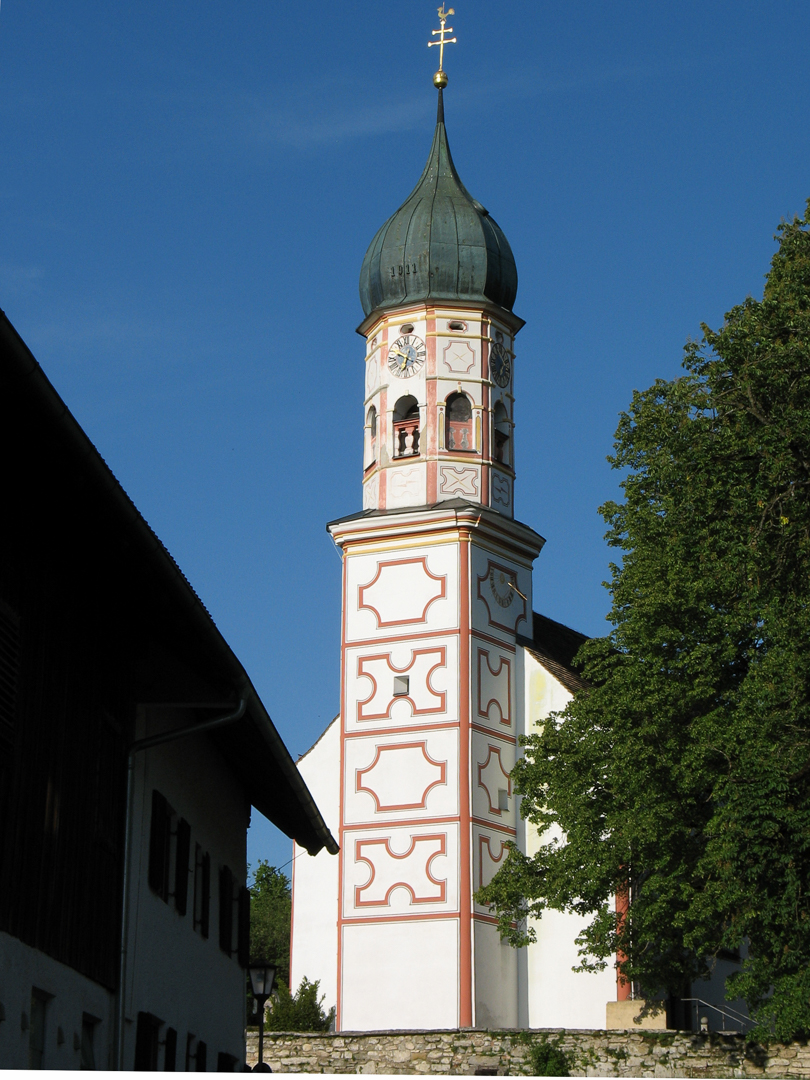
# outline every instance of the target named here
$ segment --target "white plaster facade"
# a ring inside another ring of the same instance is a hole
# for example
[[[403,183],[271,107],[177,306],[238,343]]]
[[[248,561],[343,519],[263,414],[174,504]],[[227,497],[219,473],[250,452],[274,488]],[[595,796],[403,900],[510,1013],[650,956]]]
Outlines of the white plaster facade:
[[[319,978],[326,1006],[338,1005],[340,1030],[462,1027],[463,979],[469,979],[470,1027],[605,1027],[606,1002],[616,999],[615,973],[610,967],[596,976],[572,971],[578,960],[575,938],[584,924],[574,916],[551,912],[533,923],[538,941],[527,949],[515,950],[502,942],[486,908],[472,904],[472,892],[490,880],[504,857],[504,839],[513,839],[530,854],[540,842],[536,830],[518,817],[508,774],[515,761],[514,739],[566,704],[572,695],[529,649],[518,643],[507,649],[507,634],[490,624],[487,610],[487,628],[498,644],[472,632],[470,666],[471,721],[465,767],[461,770],[458,750],[460,726],[449,719],[458,715],[457,694],[451,696],[445,711],[419,717],[417,694],[412,705],[387,696],[390,728],[359,734],[357,694],[347,702],[352,716],[341,762],[339,717],[298,765],[329,826],[342,832],[341,889],[337,862],[324,852],[312,858],[296,846],[293,885],[292,983]],[[433,671],[431,690],[445,693],[445,666]],[[461,813],[462,770],[468,777],[468,815]],[[353,900],[365,892],[374,903],[362,908]],[[461,896],[464,858],[469,870],[465,896]],[[449,564],[444,550],[435,563],[437,571]],[[426,642],[417,638],[406,647],[418,651]],[[464,853],[460,842],[462,829],[470,840]],[[461,948],[468,942],[468,969]],[[343,776],[343,822],[339,821]],[[392,649],[402,669],[407,662]],[[395,827],[407,814],[408,824]]]
[[[565,915],[541,921],[536,945],[519,953],[501,941],[494,918],[472,895],[495,874],[510,840],[529,850],[536,841],[520,820],[510,782],[521,736],[571,694],[526,651],[533,636],[532,567],[544,540],[514,518],[514,341],[523,321],[491,305],[420,303],[371,314],[360,328],[365,340],[363,513],[329,525],[343,559],[341,714],[299,766],[341,847],[339,861],[294,850],[291,983],[317,978],[340,1030],[482,1026],[604,1026],[606,1001],[615,995],[615,975],[575,976],[577,920]]]
[[[219,947],[217,869],[227,865],[239,884],[246,878],[246,837],[250,808],[242,789],[204,735],[145,751],[136,757],[133,803],[130,911],[125,990],[124,1063],[133,1063],[138,1015],[146,1012],[162,1021],[158,1068],[164,1068],[165,1032],[170,1027],[177,1032],[176,1070],[185,1070],[187,1049],[191,1053],[194,1070],[198,1041],[207,1044],[207,1070],[216,1069],[219,1053],[228,1054],[238,1065],[244,1061],[245,975],[235,954],[227,956]],[[82,1068],[82,1021],[92,1020],[92,1059],[97,1069],[112,1069],[118,996],[41,951],[5,933],[0,933],[0,997],[6,1020],[0,1023],[0,1068],[28,1069],[31,1039],[32,994],[44,1001],[42,1068],[57,1070]],[[192,826],[188,911],[180,916],[171,900],[165,902],[148,887],[148,872],[152,789],[158,789],[174,810]],[[207,940],[194,926],[194,857],[196,845],[209,854],[211,867],[209,929]],[[148,729],[141,715],[138,738],[175,725],[153,717]]]

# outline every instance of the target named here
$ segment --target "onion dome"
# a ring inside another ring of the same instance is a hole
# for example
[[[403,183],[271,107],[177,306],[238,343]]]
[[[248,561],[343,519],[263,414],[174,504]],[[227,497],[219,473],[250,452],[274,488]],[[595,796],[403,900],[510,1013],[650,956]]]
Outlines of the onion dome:
[[[444,121],[442,92],[440,88],[437,124],[427,164],[412,194],[378,231],[365,254],[360,276],[360,299],[365,314],[425,301],[462,302],[484,305],[489,304],[511,311],[517,293],[517,273],[514,257],[504,233],[482,205],[470,195],[459,178],[450,153]]]

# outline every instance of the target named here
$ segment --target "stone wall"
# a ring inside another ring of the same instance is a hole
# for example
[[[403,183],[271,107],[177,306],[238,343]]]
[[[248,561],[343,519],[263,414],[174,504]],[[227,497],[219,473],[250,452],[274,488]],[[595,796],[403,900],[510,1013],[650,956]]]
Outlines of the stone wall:
[[[742,1036],[678,1032],[565,1030],[561,1029],[525,1032],[462,1029],[442,1031],[397,1031],[362,1033],[264,1033],[264,1058],[274,1072],[395,1074],[530,1075],[529,1041],[557,1044],[567,1055],[571,1076],[684,1077],[810,1077],[810,1047],[797,1044],[772,1046],[767,1050],[746,1044]],[[258,1034],[253,1030],[247,1033],[249,1066],[257,1061]]]

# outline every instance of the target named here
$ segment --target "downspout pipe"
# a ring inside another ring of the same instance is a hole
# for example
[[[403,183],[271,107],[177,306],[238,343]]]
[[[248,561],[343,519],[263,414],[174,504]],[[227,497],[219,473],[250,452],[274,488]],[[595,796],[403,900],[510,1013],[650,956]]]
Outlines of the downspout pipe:
[[[117,1009],[115,1026],[114,1051],[115,1069],[124,1071],[124,1037],[126,992],[125,987],[130,901],[132,809],[134,790],[134,769],[135,757],[139,752],[193,735],[197,735],[237,721],[246,713],[247,699],[243,697],[235,711],[218,717],[136,740],[129,747],[127,761],[127,772],[123,893]]]

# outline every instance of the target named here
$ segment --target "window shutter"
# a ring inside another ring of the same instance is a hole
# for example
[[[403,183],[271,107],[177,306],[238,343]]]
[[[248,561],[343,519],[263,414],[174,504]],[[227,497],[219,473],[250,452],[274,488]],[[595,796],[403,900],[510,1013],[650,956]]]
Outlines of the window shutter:
[[[238,962],[242,968],[247,969],[250,962],[250,904],[251,896],[250,892],[246,887],[242,886],[239,891],[238,904]]]
[[[219,940],[220,948],[230,956],[232,950],[233,897],[233,875],[227,866],[223,866],[220,870],[219,877]]]
[[[202,858],[202,887],[200,931],[203,938],[206,939],[209,937],[210,913],[210,855],[206,851]]]
[[[166,902],[168,895],[170,836],[170,815],[167,801],[161,793],[153,788],[148,878],[150,888]]]
[[[164,1056],[164,1071],[176,1071],[177,1033],[176,1029],[169,1027],[166,1032]]]
[[[178,823],[175,868],[175,908],[180,915],[185,915],[187,910],[188,887],[190,844],[190,827],[187,821],[181,818]]]

